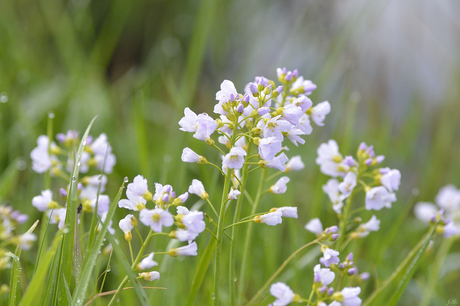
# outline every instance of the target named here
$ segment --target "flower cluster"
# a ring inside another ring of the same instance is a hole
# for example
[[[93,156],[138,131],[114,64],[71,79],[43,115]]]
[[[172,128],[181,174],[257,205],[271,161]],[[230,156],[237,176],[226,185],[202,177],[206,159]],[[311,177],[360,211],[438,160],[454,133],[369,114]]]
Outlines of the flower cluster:
[[[18,246],[24,250],[28,250],[32,247],[33,242],[37,240],[37,236],[32,233],[18,234],[16,231],[17,226],[24,223],[28,220],[28,216],[24,214],[17,210],[14,210],[13,207],[1,204],[0,207],[0,271],[8,268],[12,265],[9,260],[10,257],[5,256],[7,249],[3,247],[10,245]]]
[[[435,199],[437,206],[429,202],[420,202],[416,204],[414,211],[417,218],[424,222],[434,224],[438,221],[439,217],[441,219],[435,231],[447,238],[456,235],[460,234],[460,190],[452,185],[448,185],[442,188],[441,188]]]
[[[183,242],[188,241],[187,245],[177,248],[172,248],[166,253],[173,257],[180,256],[197,256],[197,245],[194,241],[200,233],[204,231],[206,227],[204,220],[204,214],[200,211],[189,211],[189,209],[182,205],[188,198],[190,192],[200,189],[198,192],[200,196],[206,193],[201,182],[195,180],[190,187],[189,191],[177,196],[171,185],[163,185],[159,183],[155,183],[155,192],[153,195],[148,188],[148,180],[139,175],[134,178],[132,183],[128,184],[126,193],[127,199],[120,200],[118,204],[120,208],[124,208],[133,211],[139,211],[139,219],[141,223],[151,229],[151,235],[163,233],[163,228],[176,225],[177,229],[165,234],[172,238]],[[133,214],[129,214],[119,222],[119,227],[123,231],[125,239],[130,243],[132,239],[132,231],[138,224],[137,219]],[[151,253],[137,264],[138,270],[147,270],[159,264],[153,260],[154,253]],[[160,278],[159,272],[155,271],[150,272],[143,272],[139,274],[143,279],[151,281]],[[176,207],[176,213],[174,216],[169,210],[170,207]],[[201,185],[202,189],[198,188],[197,185]],[[152,203],[151,209],[148,202]]]

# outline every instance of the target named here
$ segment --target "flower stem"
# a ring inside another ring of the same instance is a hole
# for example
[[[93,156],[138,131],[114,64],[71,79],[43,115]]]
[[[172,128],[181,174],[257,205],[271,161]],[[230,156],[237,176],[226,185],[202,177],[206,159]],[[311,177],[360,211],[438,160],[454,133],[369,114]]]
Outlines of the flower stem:
[[[345,205],[343,212],[342,217],[339,223],[340,230],[339,235],[336,246],[336,250],[341,251],[341,247],[345,238],[346,230],[350,211],[351,207],[352,200],[354,193],[352,192],[348,198]]]
[[[246,220],[237,222],[229,225],[224,228],[225,231],[227,229],[235,226],[238,225],[250,222],[253,222],[253,220],[249,219],[251,220]]]
[[[302,246],[290,255],[276,271],[267,281],[262,287],[253,297],[248,303],[248,306],[255,303],[255,302],[259,297],[273,281],[282,271],[292,259],[296,256],[302,251],[308,247],[320,241],[320,237]]]
[[[244,279],[246,270],[246,266],[248,258],[250,245],[251,241],[252,230],[254,223],[249,223],[246,232],[244,245],[243,250],[243,254],[240,271],[239,277],[240,279],[238,287],[238,296],[242,298],[245,285]],[[257,192],[256,197],[252,206],[251,215],[254,215],[257,210],[259,205],[263,187],[265,181],[267,169],[263,169],[261,173],[259,184]]]
[[[238,227],[232,227],[231,237],[232,241],[230,246],[229,271],[230,300],[230,305],[235,305],[235,268],[235,264],[236,252],[237,250],[235,240],[237,239]],[[234,215],[233,222],[236,226],[237,220],[240,219],[242,204],[244,200],[244,194],[246,191],[246,185],[249,172],[249,165],[245,164],[242,170],[242,175],[240,183],[240,190],[241,194],[238,199],[237,202]],[[247,151],[246,162],[255,155],[250,156],[251,151],[253,143],[251,140],[248,144]]]

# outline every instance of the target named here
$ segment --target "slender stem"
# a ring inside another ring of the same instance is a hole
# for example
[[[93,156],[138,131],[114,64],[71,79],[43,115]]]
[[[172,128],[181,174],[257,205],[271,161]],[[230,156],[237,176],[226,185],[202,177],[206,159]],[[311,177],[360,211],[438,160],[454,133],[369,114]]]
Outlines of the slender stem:
[[[205,163],[208,164],[216,168],[225,176],[225,174],[221,169],[221,168],[214,164],[208,161]]]
[[[341,249],[342,244],[345,238],[346,231],[349,215],[349,214],[354,193],[353,191],[350,196],[348,198],[346,202],[345,206],[343,210],[342,217],[339,223],[340,230],[339,235],[336,246],[336,249],[340,251]]]
[[[433,265],[431,265],[429,273],[428,282],[425,288],[423,296],[421,300],[421,306],[429,306],[431,298],[437,282],[439,277],[440,272],[444,262],[446,256],[454,241],[455,237],[445,239],[444,238],[438,251]]]
[[[246,271],[246,267],[249,253],[250,244],[251,242],[252,230],[254,223],[249,223],[246,232],[244,245],[241,265],[239,277],[240,281],[238,287],[238,299],[237,304],[240,304],[240,299],[243,295],[244,290],[245,286],[245,279],[244,279]],[[259,184],[257,192],[256,197],[252,206],[251,215],[254,215],[257,210],[259,205],[266,176],[267,169],[263,169],[261,173]]]
[[[249,219],[251,220],[240,221],[229,225],[224,228],[224,232],[227,229],[235,226],[238,225],[250,222],[253,222],[253,220]]]
[[[232,242],[230,247],[229,272],[230,298],[230,305],[235,305],[235,285],[236,287],[235,278],[235,261],[237,250],[236,246],[237,246],[236,242],[238,231],[238,227],[233,227],[231,234]],[[240,217],[242,206],[244,199],[243,194],[247,193],[246,187],[248,175],[249,165],[244,165],[242,171],[242,175],[240,183],[240,190],[241,194],[237,201],[233,221],[235,224]],[[249,156],[250,155],[253,143],[251,140],[248,144],[247,151],[246,162],[255,155]]]
[[[206,227],[205,229],[216,239],[217,239],[217,237],[210,229]]]
[[[310,305],[311,303],[311,301],[313,297],[315,290],[314,291],[312,287],[312,290],[311,290],[309,298],[307,302],[307,305]]]
[[[135,226],[135,229],[140,240],[141,244],[143,244],[144,243],[141,235],[139,231],[137,226]]]
[[[223,153],[224,157],[226,155],[221,148],[214,143],[213,146],[219,150],[222,155]]]
[[[221,205],[217,227],[217,241],[215,257],[215,264],[214,283],[213,287],[214,293],[213,305],[219,305],[219,290],[220,274],[220,270],[222,247],[222,239],[224,224],[225,209],[225,205],[230,187],[230,183],[231,169],[229,168],[225,177],[224,186],[222,196]]]
[[[220,216],[219,215],[215,209],[213,205],[209,199],[208,197],[206,200],[208,202],[216,216]]]
[[[282,271],[293,258],[295,257],[302,251],[308,247],[314,244],[319,243],[320,239],[321,238],[318,238],[302,246],[290,255],[283,263],[267,281],[262,287],[253,297],[248,303],[248,306],[255,303],[255,302],[259,297],[273,281]]]
[[[131,241],[128,241],[130,252],[131,257],[131,261],[134,262],[134,259],[133,254]]]

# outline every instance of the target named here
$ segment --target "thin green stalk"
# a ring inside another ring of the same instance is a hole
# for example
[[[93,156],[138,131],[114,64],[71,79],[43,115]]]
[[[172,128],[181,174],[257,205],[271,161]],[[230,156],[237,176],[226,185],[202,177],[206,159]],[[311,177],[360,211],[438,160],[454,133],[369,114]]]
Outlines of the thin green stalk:
[[[435,259],[434,264],[430,266],[428,282],[424,290],[423,299],[422,297],[420,306],[428,306],[429,304],[437,282],[439,277],[440,272],[447,254],[453,243],[456,237],[452,237],[448,239],[443,239],[440,247]]]
[[[251,222],[253,222],[253,220],[243,220],[245,221],[240,221],[229,225],[224,228],[225,231],[227,229],[233,227],[237,225],[243,224]]]
[[[217,227],[217,241],[215,257],[215,264],[214,283],[213,288],[214,294],[213,305],[219,305],[219,292],[220,270],[221,259],[222,247],[222,238],[224,226],[225,206],[229,191],[230,187],[231,175],[231,169],[229,168],[225,177],[224,185],[221,202],[221,207],[219,213],[219,217]]]
[[[350,196],[348,198],[345,205],[343,210],[342,217],[339,223],[340,230],[339,235],[336,246],[336,250],[341,251],[341,247],[343,242],[345,238],[346,230],[349,216],[354,192],[352,192]]]
[[[290,255],[283,263],[259,290],[248,303],[248,306],[255,303],[255,302],[259,297],[273,281],[282,271],[293,258],[295,257],[302,251],[308,247],[314,244],[319,243],[320,239],[321,238],[318,238],[302,246]]]
[[[240,271],[239,277],[240,279],[237,294],[238,292],[238,303],[242,296],[244,291],[245,285],[244,279],[246,270],[246,266],[248,258],[250,245],[251,242],[252,230],[254,223],[249,223],[246,232],[244,245],[243,250],[243,254]],[[263,169],[261,173],[259,184],[253,206],[252,205],[251,215],[254,215],[257,210],[259,205],[263,187],[265,181],[267,169]]]
[[[230,246],[229,271],[230,298],[230,305],[235,305],[235,287],[236,283],[235,270],[235,261],[237,249],[236,247],[237,245],[236,241],[238,232],[238,227],[232,227],[231,238],[232,241]],[[246,191],[246,187],[248,175],[249,166],[244,164],[242,171],[242,175],[240,185],[240,190],[241,194],[238,199],[235,210],[233,221],[234,225],[240,218],[243,200],[245,199],[243,195]],[[252,156],[249,156],[254,142],[250,141],[247,148],[247,152],[248,154],[245,161],[249,160]]]

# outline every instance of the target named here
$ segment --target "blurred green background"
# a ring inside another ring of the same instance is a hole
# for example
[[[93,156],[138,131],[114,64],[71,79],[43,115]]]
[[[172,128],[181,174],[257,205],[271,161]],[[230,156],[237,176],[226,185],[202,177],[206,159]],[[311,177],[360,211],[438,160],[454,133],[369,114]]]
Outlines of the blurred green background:
[[[180,193],[185,192],[193,178],[201,178],[212,198],[219,199],[219,174],[212,169],[180,162],[181,148],[188,146],[219,164],[219,156],[205,145],[179,131],[177,123],[187,105],[197,112],[212,112],[216,92],[224,79],[232,79],[240,92],[257,74],[276,79],[276,67],[298,68],[301,75],[319,85],[311,99],[316,103],[328,99],[333,109],[322,128],[316,127],[304,146],[290,149],[289,156],[300,154],[307,165],[303,172],[292,173],[287,195],[264,196],[262,209],[283,205],[298,206],[300,217],[275,228],[260,227],[255,231],[254,264],[249,270],[248,293],[253,294],[291,252],[314,237],[302,228],[310,218],[320,217],[327,226],[337,222],[321,187],[327,180],[315,164],[316,147],[331,138],[338,140],[343,155],[354,154],[361,140],[374,145],[377,153],[386,155],[385,166],[401,169],[403,180],[394,209],[376,212],[382,222],[380,231],[357,243],[353,250],[360,253],[355,260],[362,269],[386,278],[422,236],[426,227],[410,215],[393,236],[387,239],[386,231],[407,205],[419,200],[432,201],[440,187],[450,183],[460,187],[460,24],[455,14],[460,8],[459,1],[306,1],[300,0],[278,1],[226,1],[204,0],[175,1],[5,0],[0,2],[0,167],[2,178],[0,200],[32,216],[24,229],[41,216],[31,205],[31,200],[43,187],[43,176],[31,172],[29,155],[39,135],[46,134],[48,112],[54,113],[54,133],[75,129],[83,132],[93,116],[98,116],[91,134],[107,133],[118,161],[114,173],[109,176],[109,194],[113,197],[124,176],[131,178],[140,173],[152,182],[169,183]],[[161,305],[182,305],[180,298],[187,294],[196,259],[187,259],[163,271],[161,286],[169,287],[167,292],[152,293]],[[456,242],[446,262],[433,301],[433,306],[458,297],[460,248]],[[418,305],[428,276],[428,268],[436,253],[437,240],[403,296],[401,305]],[[283,275],[295,292],[308,293],[317,256]],[[205,283],[197,302],[209,301],[210,283]],[[361,296],[366,296],[375,285],[370,281]],[[119,284],[114,280],[107,283],[107,291]],[[209,238],[202,237],[199,242],[201,251]],[[55,182],[54,191],[63,186],[61,182]],[[116,220],[122,218],[126,212],[119,211]],[[376,267],[371,258],[378,258],[380,264]],[[128,300],[131,293],[127,292],[120,298]],[[362,219],[367,220],[372,214],[368,213]]]

